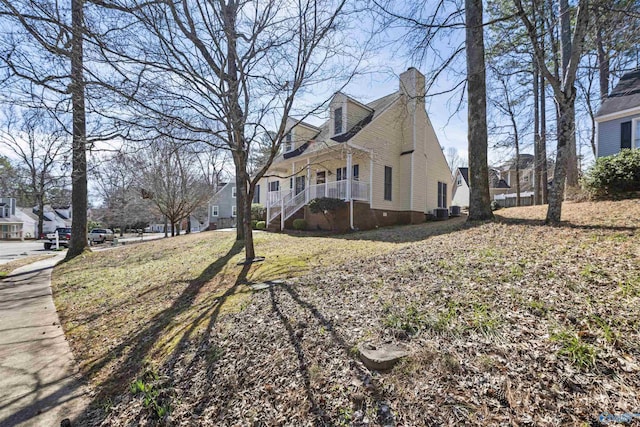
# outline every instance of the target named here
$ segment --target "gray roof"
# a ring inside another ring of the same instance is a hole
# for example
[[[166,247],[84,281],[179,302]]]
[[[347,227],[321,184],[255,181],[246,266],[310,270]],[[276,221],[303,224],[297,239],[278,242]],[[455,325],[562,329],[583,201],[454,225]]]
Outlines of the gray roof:
[[[532,165],[534,162],[534,155],[530,154],[520,154],[518,158],[519,161],[518,164],[520,170],[525,169]],[[516,170],[516,161],[515,157],[510,160],[503,165],[502,170],[506,171],[511,170]]]
[[[596,116],[598,117],[626,110],[640,106],[640,68],[639,68],[627,73],[622,76],[619,82],[613,90],[602,104]]]
[[[468,186],[469,186],[468,171],[468,167],[459,167],[458,169],[463,178],[467,185]]]

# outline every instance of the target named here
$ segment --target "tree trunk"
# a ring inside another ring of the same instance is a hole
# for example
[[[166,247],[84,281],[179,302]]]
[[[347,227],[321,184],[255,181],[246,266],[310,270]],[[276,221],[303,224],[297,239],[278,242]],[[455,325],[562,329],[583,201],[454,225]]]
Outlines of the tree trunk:
[[[245,202],[244,205],[244,213],[242,227],[243,225],[245,240],[244,238],[245,248],[245,258],[248,260],[252,260],[256,257],[255,252],[252,229],[251,224],[251,203],[252,195],[249,188],[245,185],[243,198]],[[245,179],[245,184],[247,182]]]
[[[188,215],[187,218],[186,229],[185,234],[190,234],[191,232],[191,221],[190,219],[191,215]]]
[[[493,219],[490,203],[488,168],[488,148],[486,110],[486,75],[484,51],[483,24],[483,11],[482,0],[465,0],[466,30],[466,46],[468,89],[468,129],[469,176],[470,182],[469,221]]]
[[[518,137],[516,130],[515,137],[516,162],[516,206],[521,206],[521,192],[520,171],[520,151]]]
[[[174,237],[175,235],[175,222],[171,221],[171,237]]]
[[[548,172],[546,148],[546,87],[544,75],[540,72],[540,83],[539,87],[540,93],[540,166],[541,173],[540,176],[540,180],[542,204],[548,203]]]
[[[561,45],[563,82],[567,79],[567,71],[572,51],[571,24],[571,15],[568,0],[560,0]],[[577,156],[575,131],[569,135],[567,148],[566,185],[569,187],[577,187],[579,178]],[[575,106],[570,110],[573,111],[573,121],[575,124]]]
[[[164,218],[164,237],[167,238],[168,236],[168,219],[166,215]]]
[[[540,147],[541,138],[540,137],[540,117],[539,82],[539,76],[537,64],[534,58],[532,62],[533,66],[533,87],[534,109],[534,171],[533,194],[534,204],[537,205],[541,204],[541,170]]]
[[[236,240],[239,241],[245,240],[245,230],[242,225],[244,222],[244,200],[240,194],[240,189],[242,186],[246,186],[242,177],[246,168],[246,162],[243,167],[242,157],[235,152],[233,155],[236,173]]]
[[[601,104],[607,98],[609,89],[610,69],[610,59],[608,53],[605,49],[602,34],[602,28],[600,28],[601,23],[596,22],[597,27],[596,32],[596,39],[598,63],[600,93]]]
[[[87,246],[87,210],[88,206],[87,193],[86,135],[85,97],[83,75],[83,0],[72,0],[72,31],[71,54],[71,81],[70,85],[72,100],[73,117],[72,144],[72,229],[70,245],[66,258],[70,259],[81,254]]]
[[[558,130],[557,155],[552,186],[549,196],[549,205],[546,220],[547,223],[558,224],[561,220],[561,211],[564,194],[565,181],[567,170],[567,162],[569,159],[569,144],[574,133],[575,119],[575,88],[570,88],[571,93],[569,97],[556,97],[558,101]]]

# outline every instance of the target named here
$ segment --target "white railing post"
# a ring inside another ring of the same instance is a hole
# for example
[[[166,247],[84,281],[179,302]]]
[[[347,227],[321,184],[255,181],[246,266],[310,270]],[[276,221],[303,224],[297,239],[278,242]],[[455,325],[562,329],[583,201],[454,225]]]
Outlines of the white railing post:
[[[305,204],[309,203],[310,197],[310,190],[309,190],[311,186],[311,176],[310,159],[307,159],[307,182],[305,188]]]
[[[281,231],[285,230],[284,229],[285,217],[284,219],[285,213],[285,208],[284,210],[285,205],[284,202],[284,198],[281,194],[280,200],[281,206],[280,217],[281,215]]]
[[[270,187],[269,178],[267,175],[266,180],[266,186],[267,190],[266,195],[266,210],[267,226],[270,221],[270,207],[271,203],[270,198]]]

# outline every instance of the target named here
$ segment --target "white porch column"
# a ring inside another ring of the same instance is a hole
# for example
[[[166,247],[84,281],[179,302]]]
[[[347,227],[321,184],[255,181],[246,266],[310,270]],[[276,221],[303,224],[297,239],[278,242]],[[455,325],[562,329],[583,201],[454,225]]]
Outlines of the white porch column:
[[[269,178],[267,175],[266,180],[266,190],[267,188],[266,197],[266,221],[268,225],[270,218],[270,189]]]
[[[348,151],[347,156],[347,190],[346,197],[349,204],[350,226],[351,229],[354,229],[353,211],[354,210],[353,205],[353,201],[351,196],[352,190],[352,153]]]
[[[305,187],[305,203],[308,204],[310,199],[311,178],[311,176],[310,159],[308,157],[307,162],[307,183]]]
[[[346,200],[349,201],[351,200],[351,195],[352,173],[352,153],[348,151],[347,156],[347,163],[346,167],[347,177]]]

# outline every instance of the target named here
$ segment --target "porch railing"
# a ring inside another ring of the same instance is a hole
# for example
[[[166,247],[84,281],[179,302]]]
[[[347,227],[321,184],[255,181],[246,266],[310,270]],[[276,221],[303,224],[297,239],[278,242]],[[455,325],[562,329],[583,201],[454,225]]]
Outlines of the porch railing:
[[[312,199],[325,197],[342,199],[348,201],[349,196],[348,191],[350,182],[351,199],[361,201],[369,201],[369,194],[370,182],[354,181],[342,180],[318,184],[310,185],[296,195],[292,190],[280,191],[274,191],[268,192],[267,202],[268,204],[268,214],[267,221],[269,223],[279,217],[284,209],[284,220],[287,219]]]

